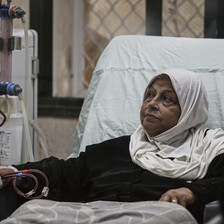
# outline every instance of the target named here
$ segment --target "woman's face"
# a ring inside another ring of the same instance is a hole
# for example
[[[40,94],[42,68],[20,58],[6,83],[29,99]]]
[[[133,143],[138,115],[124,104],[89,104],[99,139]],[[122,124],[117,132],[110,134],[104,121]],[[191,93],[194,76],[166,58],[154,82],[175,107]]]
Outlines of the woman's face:
[[[153,137],[171,128],[176,125],[181,114],[181,110],[177,96],[173,88],[170,80],[168,75],[166,79],[155,79],[151,85],[146,89],[145,99],[141,108],[140,116],[142,124],[145,129],[149,135],[149,136]]]

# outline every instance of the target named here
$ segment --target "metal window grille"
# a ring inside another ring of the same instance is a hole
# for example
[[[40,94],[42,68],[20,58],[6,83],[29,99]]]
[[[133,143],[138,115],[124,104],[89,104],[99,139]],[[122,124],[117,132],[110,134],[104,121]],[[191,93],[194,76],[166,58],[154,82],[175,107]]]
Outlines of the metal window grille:
[[[204,16],[205,4],[205,0],[163,0],[162,21],[162,35],[165,36],[188,37],[203,38],[204,36]]]
[[[84,56],[84,87],[87,88],[91,78],[94,69],[98,59],[103,50],[112,38],[118,35],[133,34],[146,34],[146,0],[140,0],[84,0]],[[162,36],[191,37],[202,38],[204,35],[204,12],[205,0],[163,0],[162,15]]]
[[[84,87],[87,88],[91,78],[94,69],[98,59],[101,53],[105,47],[113,37],[120,35],[131,34],[145,34],[146,30],[146,24],[145,26],[146,16],[146,11],[145,0],[84,0],[84,63]]]

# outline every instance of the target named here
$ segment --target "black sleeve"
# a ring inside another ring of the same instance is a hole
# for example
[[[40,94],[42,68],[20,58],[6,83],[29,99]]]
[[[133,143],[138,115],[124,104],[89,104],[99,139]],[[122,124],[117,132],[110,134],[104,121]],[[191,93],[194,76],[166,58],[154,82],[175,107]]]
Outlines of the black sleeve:
[[[195,180],[190,183],[188,181],[185,186],[192,190],[196,198],[196,200],[198,200],[205,204],[215,200],[218,200],[220,196],[220,192],[222,189],[224,185],[224,154],[220,154],[213,159],[209,166],[207,173],[205,177],[199,180]]]
[[[67,160],[60,160],[54,157],[50,157],[42,160],[38,162],[29,162],[25,164],[21,165],[14,165],[18,170],[31,169],[36,169],[40,170],[45,173],[48,179],[49,183],[49,193],[47,199],[55,200],[60,201],[82,201],[83,196],[84,192],[82,184],[82,180],[85,175],[85,157],[83,152],[79,158],[71,158]],[[41,187],[45,185],[44,179],[39,176],[38,179]]]

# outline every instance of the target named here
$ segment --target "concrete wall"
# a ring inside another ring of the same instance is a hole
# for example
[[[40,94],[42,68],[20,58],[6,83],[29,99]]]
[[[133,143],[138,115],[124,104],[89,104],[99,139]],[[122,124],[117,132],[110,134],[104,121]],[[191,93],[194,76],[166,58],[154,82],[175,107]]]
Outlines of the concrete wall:
[[[49,149],[49,156],[56,156],[56,157],[65,159],[71,154],[73,141],[73,134],[77,123],[77,119],[73,118],[68,118],[46,117],[39,117],[38,119],[38,123],[40,127],[46,136]],[[40,148],[39,149],[40,154],[40,158],[43,158],[43,154]]]

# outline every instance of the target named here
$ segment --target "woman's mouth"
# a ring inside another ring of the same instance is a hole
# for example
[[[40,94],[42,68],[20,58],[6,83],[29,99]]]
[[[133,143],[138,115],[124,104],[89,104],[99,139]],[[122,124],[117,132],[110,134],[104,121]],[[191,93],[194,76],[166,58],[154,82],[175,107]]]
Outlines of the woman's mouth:
[[[151,119],[160,119],[156,116],[151,114],[146,114],[145,117],[147,117]]]

